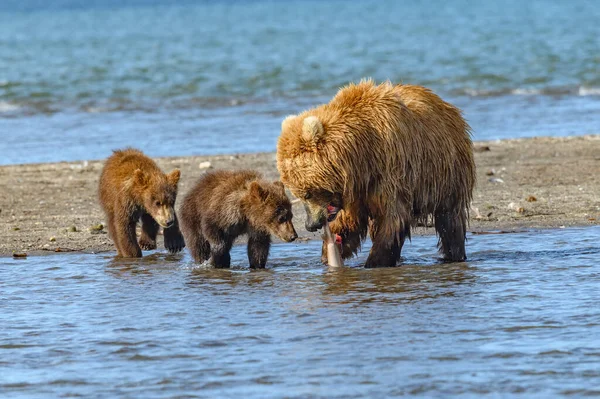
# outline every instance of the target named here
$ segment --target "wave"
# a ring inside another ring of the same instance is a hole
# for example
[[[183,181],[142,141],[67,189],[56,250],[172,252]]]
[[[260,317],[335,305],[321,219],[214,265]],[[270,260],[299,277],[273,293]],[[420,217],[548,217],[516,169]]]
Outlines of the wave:
[[[17,104],[16,104],[9,102],[4,101],[0,101],[0,114],[5,113],[13,113],[18,111],[22,109],[22,107]]]
[[[490,97],[513,96],[596,96],[600,96],[600,87],[580,86],[576,86],[572,87],[553,87],[537,88],[523,87],[513,88],[491,89],[457,88],[451,91],[452,94],[457,95],[464,95],[472,97]]]
[[[274,112],[286,112],[315,105],[329,100],[334,90],[324,89],[318,93],[312,92],[292,91],[280,92],[265,96],[190,96],[173,98],[169,97],[140,97],[134,96],[123,98],[76,99],[53,98],[52,94],[43,99],[31,98],[14,98],[7,100],[0,100],[0,118],[12,118],[43,114],[72,113],[99,114],[120,112],[127,113],[146,113],[151,114],[174,110],[185,111],[211,110],[235,108],[244,108],[244,112],[254,112],[251,110],[259,108],[263,112],[268,112],[269,108]],[[568,97],[587,97],[595,102],[600,95],[600,86],[585,86],[536,88],[524,87],[493,89],[458,88],[446,90],[438,85],[430,85],[439,94],[443,97],[458,97],[465,96],[473,98],[523,96],[546,96],[559,98]]]

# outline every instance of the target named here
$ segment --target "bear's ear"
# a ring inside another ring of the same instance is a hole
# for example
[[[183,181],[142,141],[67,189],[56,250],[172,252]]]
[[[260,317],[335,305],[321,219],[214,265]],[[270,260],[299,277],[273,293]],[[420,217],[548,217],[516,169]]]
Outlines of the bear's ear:
[[[281,131],[286,130],[286,129],[289,125],[291,121],[295,119],[297,115],[288,115],[282,122],[281,129],[283,130]]]
[[[169,183],[170,184],[176,187],[180,179],[180,170],[178,169],[176,169],[171,172],[172,173],[167,174],[167,180]]]
[[[324,134],[324,129],[322,124],[320,120],[315,116],[308,116],[303,120],[302,137],[307,141],[312,142],[315,144],[320,141]]]
[[[283,193],[285,193],[285,188],[282,182],[280,181],[275,181],[274,180],[273,185]]]
[[[146,186],[147,182],[147,177],[145,173],[140,169],[139,168],[134,171],[133,178],[134,182],[139,186]]]
[[[268,196],[268,192],[256,181],[252,181],[249,187],[249,192],[251,196],[260,200],[261,201],[265,201]]]

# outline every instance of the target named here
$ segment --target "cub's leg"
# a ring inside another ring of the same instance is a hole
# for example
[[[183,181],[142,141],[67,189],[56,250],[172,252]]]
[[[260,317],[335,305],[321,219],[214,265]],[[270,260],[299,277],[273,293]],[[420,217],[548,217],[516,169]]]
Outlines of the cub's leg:
[[[180,230],[178,220],[176,214],[175,216],[174,224],[170,227],[163,230],[164,238],[164,244],[166,249],[171,253],[176,253],[181,251],[185,247],[185,243],[184,238]]]
[[[435,214],[435,228],[439,238],[438,247],[443,256],[444,260],[451,262],[458,262],[466,260],[465,244],[466,236],[466,227],[467,219],[465,210],[461,210],[459,213],[451,212],[440,212]]]
[[[195,262],[201,263],[209,259],[211,254],[211,248],[209,243],[207,239],[205,238],[199,225],[200,224],[192,223],[185,226],[185,238],[186,244]]]
[[[270,235],[261,232],[251,231],[249,234],[248,244],[247,249],[250,268],[264,268],[266,264],[268,257],[270,248],[271,240]]]
[[[213,267],[220,268],[229,268],[231,260],[230,255],[230,251],[233,243],[233,239],[228,238],[214,242],[210,242],[211,254],[211,263]]]
[[[142,226],[141,227],[141,235],[139,241],[139,246],[144,250],[152,250],[157,248],[156,241],[157,234],[159,229],[158,223],[147,213],[143,213],[141,217]]]
[[[115,235],[114,240],[117,246],[120,257],[142,257],[142,252],[137,242],[136,235],[136,229],[137,219],[132,217],[126,218],[127,217],[119,218],[118,215],[115,221]]]
[[[108,212],[106,213],[107,217],[107,223],[108,235],[115,245],[118,254],[122,253],[119,247],[119,241],[116,239],[117,235],[117,231],[115,221],[115,217],[113,213],[112,212]]]

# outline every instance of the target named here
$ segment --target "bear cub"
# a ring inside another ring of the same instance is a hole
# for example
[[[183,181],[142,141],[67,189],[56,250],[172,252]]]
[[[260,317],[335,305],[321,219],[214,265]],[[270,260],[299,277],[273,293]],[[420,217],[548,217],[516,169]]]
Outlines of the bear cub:
[[[292,222],[291,202],[285,193],[283,184],[278,181],[272,183],[263,180],[260,174],[252,171],[217,171],[208,173],[202,177],[184,199],[180,212],[182,231],[191,254],[196,262],[203,262],[209,259],[212,266],[227,269],[230,265],[230,250],[235,239],[242,234],[248,234],[247,252],[251,268],[264,268],[268,257],[272,233],[288,243],[298,238]]]
[[[107,160],[101,174],[99,185],[99,197],[100,203],[106,215],[109,235],[114,242],[120,257],[142,257],[142,249],[147,250],[156,249],[156,238],[160,225],[164,230],[164,244],[166,249],[172,253],[181,251],[185,246],[183,237],[179,229],[177,217],[174,208],[177,192],[177,185],[180,178],[180,171],[176,169],[168,174],[163,173],[155,162],[138,150],[129,148],[122,150],[116,150]],[[136,239],[136,224],[140,219],[142,223],[139,244]]]

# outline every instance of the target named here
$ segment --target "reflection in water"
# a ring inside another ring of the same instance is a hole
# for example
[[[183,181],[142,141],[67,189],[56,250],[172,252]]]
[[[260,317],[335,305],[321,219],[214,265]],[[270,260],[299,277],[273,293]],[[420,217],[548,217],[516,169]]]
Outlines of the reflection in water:
[[[223,270],[194,264],[187,253],[175,255],[154,252],[141,259],[120,259],[108,256],[72,254],[13,260],[0,260],[0,288],[3,310],[0,314],[0,390],[4,396],[27,397],[94,396],[113,397],[314,397],[467,396],[524,394],[528,396],[586,395],[593,393],[598,377],[600,313],[596,304],[599,271],[597,238],[600,228],[470,236],[468,263],[445,264],[438,262],[433,237],[416,237],[405,247],[403,267],[370,270],[358,266],[364,259],[356,259],[347,268],[329,269],[319,263],[320,243],[274,245],[267,270],[248,270],[244,245],[232,249],[233,269]]]

